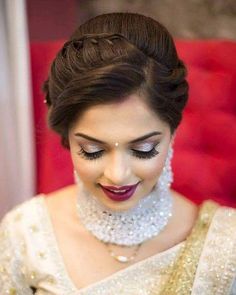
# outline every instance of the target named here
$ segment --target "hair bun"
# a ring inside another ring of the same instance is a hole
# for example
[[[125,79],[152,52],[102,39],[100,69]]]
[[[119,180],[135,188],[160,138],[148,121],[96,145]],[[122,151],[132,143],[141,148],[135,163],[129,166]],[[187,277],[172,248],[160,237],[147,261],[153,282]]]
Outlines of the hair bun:
[[[158,22],[146,16],[132,13],[113,13],[99,16],[89,20],[78,28],[58,53],[51,66],[49,78],[44,87],[47,103],[50,107],[50,113],[48,117],[50,127],[61,135],[63,144],[67,143],[68,130],[78,116],[85,110],[93,105],[118,101],[134,93],[143,94],[150,108],[163,120],[168,123],[172,132],[176,129],[182,119],[182,112],[188,97],[188,85],[185,66],[178,56],[173,39],[167,30]]]

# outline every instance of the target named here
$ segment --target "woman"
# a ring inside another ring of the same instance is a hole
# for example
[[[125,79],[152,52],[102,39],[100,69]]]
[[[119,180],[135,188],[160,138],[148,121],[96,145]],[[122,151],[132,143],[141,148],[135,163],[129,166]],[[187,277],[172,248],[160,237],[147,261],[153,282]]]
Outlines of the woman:
[[[74,167],[76,184],[66,187],[47,196],[40,195],[14,209],[6,215],[1,224],[0,253],[0,286],[1,294],[124,294],[236,294],[233,284],[236,271],[235,247],[236,243],[236,213],[234,209],[219,207],[216,203],[206,202],[199,208],[177,192],[170,189],[172,179],[171,160],[173,152],[172,146],[176,129],[180,123],[183,109],[187,101],[188,89],[185,66],[178,57],[172,38],[162,25],[150,18],[141,15],[128,13],[114,13],[95,17],[79,27],[57,55],[52,64],[48,79],[44,85],[46,100],[49,109],[48,118],[50,127],[61,135],[62,144],[69,149]]]

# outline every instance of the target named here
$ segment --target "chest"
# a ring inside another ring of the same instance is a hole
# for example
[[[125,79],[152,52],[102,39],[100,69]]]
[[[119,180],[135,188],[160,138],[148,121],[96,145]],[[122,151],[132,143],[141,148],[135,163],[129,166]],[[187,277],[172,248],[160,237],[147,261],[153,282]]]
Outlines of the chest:
[[[71,279],[78,289],[80,289],[105,279],[115,274],[129,269],[153,256],[170,248],[179,242],[179,240],[168,239],[164,236],[160,235],[158,238],[145,242],[140,248],[134,247],[118,247],[114,245],[109,245],[109,247],[104,243],[98,240],[84,228],[82,224],[79,223],[77,219],[65,222],[62,218],[57,217],[53,219],[54,227],[54,233],[63,261],[66,271]],[[160,265],[151,268],[155,270],[155,276],[159,270],[161,274],[165,273],[170,262],[167,262],[165,253],[160,255]],[[111,255],[111,251],[116,255],[120,255],[130,257],[135,254],[135,258],[133,261],[126,263],[117,262]],[[166,265],[163,269],[161,265]],[[167,243],[163,241],[169,241]]]
[[[67,272],[69,276],[78,289],[80,289],[100,281],[110,276],[131,266],[141,260],[145,258],[143,251],[138,252],[137,254],[136,260],[126,263],[119,262],[111,256],[110,251],[113,250],[115,254],[130,257],[136,249],[125,249],[109,247],[105,244],[97,240],[88,233],[84,233],[83,231],[77,232],[66,230],[67,236],[65,240],[65,234],[62,228],[56,231],[56,236],[60,252]]]

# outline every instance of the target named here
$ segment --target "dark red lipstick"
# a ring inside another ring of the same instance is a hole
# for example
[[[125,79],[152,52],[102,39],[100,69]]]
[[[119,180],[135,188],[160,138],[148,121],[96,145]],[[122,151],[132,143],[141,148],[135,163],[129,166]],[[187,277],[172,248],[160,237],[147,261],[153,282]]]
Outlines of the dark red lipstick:
[[[132,197],[139,183],[138,181],[138,183],[134,185],[122,186],[123,187],[106,186],[100,185],[102,189],[107,196],[114,201],[120,202],[121,201],[125,201]]]

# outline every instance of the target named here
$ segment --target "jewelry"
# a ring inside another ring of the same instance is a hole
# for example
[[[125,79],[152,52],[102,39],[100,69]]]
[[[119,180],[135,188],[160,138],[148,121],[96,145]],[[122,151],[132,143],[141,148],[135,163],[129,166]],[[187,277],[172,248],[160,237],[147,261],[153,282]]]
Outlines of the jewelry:
[[[116,260],[121,263],[128,263],[132,261],[136,258],[137,255],[139,250],[143,243],[138,244],[135,249],[133,254],[132,255],[128,257],[129,256],[119,255],[115,254],[113,250],[110,248],[110,244],[109,243],[105,243],[105,245],[106,245],[111,256],[112,257]]]
[[[104,205],[94,196],[87,191],[76,173],[75,175],[77,184],[78,184],[78,195],[77,210],[79,217],[84,225],[96,238],[105,243],[127,246],[132,246],[140,244],[149,239],[153,238],[161,232],[167,224],[172,214],[172,207],[173,203],[172,196],[169,189],[173,179],[173,175],[171,167],[171,159],[174,152],[170,147],[162,173],[153,189],[148,196],[142,198],[136,206],[126,211],[114,211],[108,208]]]

